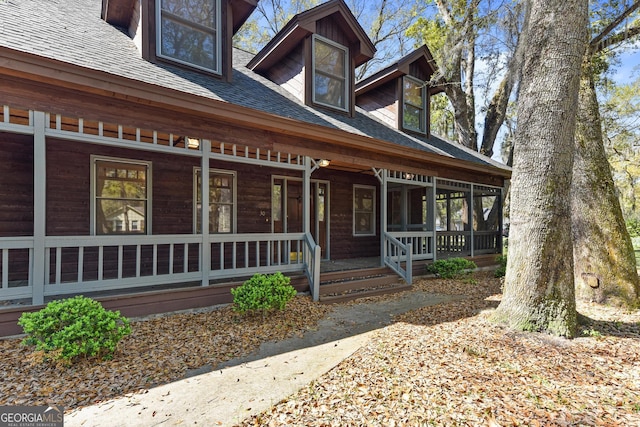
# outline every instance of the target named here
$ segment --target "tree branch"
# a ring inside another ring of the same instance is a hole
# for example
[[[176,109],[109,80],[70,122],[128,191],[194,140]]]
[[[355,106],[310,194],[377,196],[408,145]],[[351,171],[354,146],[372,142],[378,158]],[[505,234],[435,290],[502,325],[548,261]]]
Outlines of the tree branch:
[[[632,13],[637,10],[640,6],[640,1],[636,1],[612,22],[597,36],[589,42],[589,47],[595,52],[602,50],[603,49],[596,49],[604,38],[606,37]]]

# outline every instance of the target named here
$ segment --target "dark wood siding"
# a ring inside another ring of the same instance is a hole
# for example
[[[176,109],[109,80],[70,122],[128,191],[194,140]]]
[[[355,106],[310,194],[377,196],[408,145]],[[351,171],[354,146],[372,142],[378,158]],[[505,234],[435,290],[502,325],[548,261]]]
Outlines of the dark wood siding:
[[[323,169],[314,173],[313,179],[330,180],[330,243],[331,259],[340,259],[380,256],[380,190],[379,181],[371,175],[345,172],[327,169]],[[376,236],[353,236],[353,188],[354,184],[373,186],[376,188]]]
[[[397,128],[398,124],[397,81],[394,80],[379,87],[358,97],[356,101],[357,105],[370,113],[390,126]]]
[[[33,214],[34,210],[33,201],[33,136],[5,133],[0,133],[0,237],[29,236],[33,234]]]
[[[305,85],[303,43],[301,43],[291,51],[289,55],[269,69],[266,75],[267,78],[279,85],[298,98],[302,102],[304,102],[304,94]]]
[[[47,235],[90,235],[90,215],[91,191],[90,187],[91,155],[96,155],[131,160],[150,161],[152,165],[152,210],[151,217],[153,234],[189,234],[193,232],[193,169],[200,166],[200,159],[146,152],[52,139],[47,145]],[[275,174],[299,176],[302,174],[274,168],[217,161],[210,161],[211,169],[236,172],[237,186],[237,233],[265,233],[271,231],[271,176]]]
[[[350,44],[349,40],[344,32],[336,21],[333,16],[329,16],[316,21],[316,33],[324,37],[340,44],[348,47]]]
[[[430,76],[428,74],[424,67],[420,66],[420,64],[416,62],[415,62],[411,64],[410,64],[409,68],[410,72],[409,74],[414,77],[420,80],[424,81],[428,80]]]
[[[90,235],[90,209],[91,197],[90,180],[91,154],[122,159],[148,161],[152,162],[152,234],[187,234],[193,231],[193,167],[199,165],[199,161],[194,158],[152,153],[60,140],[49,140],[47,144],[47,235]]]

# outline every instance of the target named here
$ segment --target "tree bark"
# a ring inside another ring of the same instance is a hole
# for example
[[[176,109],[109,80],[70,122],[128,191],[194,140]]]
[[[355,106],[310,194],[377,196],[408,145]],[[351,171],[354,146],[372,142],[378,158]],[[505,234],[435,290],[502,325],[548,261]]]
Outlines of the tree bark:
[[[570,195],[576,115],[582,57],[586,51],[587,44],[588,2],[581,0],[533,0],[526,32],[523,76],[518,108],[518,120],[511,191],[511,221],[507,271],[503,298],[493,318],[519,330],[542,331],[561,336],[574,337],[577,333],[571,231]]]
[[[579,96],[571,197],[572,209],[572,231],[574,243],[574,274],[577,299],[619,305],[634,306],[640,295],[640,281],[638,277],[633,246],[627,231],[605,151],[599,110],[590,55],[586,54],[584,62]]]

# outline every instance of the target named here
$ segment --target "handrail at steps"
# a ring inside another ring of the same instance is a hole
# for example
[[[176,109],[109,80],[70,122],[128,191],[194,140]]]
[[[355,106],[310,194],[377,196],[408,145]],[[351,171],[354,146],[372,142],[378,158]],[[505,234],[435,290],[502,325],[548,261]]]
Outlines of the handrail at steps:
[[[305,255],[305,272],[309,281],[310,289],[313,300],[315,302],[319,301],[320,270],[321,262],[321,250],[320,246],[316,244],[311,234],[306,232],[303,239],[306,248]]]
[[[405,244],[385,231],[384,236],[385,252],[384,263],[410,285],[412,284],[412,244],[410,240]],[[405,268],[402,268],[403,261],[405,264]]]

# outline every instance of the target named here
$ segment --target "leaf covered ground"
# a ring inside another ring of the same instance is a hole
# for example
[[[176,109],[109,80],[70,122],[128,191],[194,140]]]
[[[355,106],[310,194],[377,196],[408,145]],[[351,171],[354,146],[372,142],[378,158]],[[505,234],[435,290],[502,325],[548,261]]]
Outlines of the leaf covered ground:
[[[640,311],[632,313],[585,304],[580,305],[581,312],[589,317],[582,326],[583,336],[573,340],[559,339],[540,334],[517,333],[490,322],[489,317],[499,298],[499,281],[485,274],[473,285],[459,281],[423,280],[416,287],[430,292],[466,294],[468,299],[420,309],[397,317],[394,324],[380,331],[372,341],[335,368],[295,395],[289,397],[264,413],[246,420],[242,425],[374,426],[640,426]]]
[[[477,273],[473,281],[425,279],[414,284],[414,289],[432,293],[466,295],[465,299],[412,311],[397,317],[395,323],[379,331],[369,343],[325,375],[264,413],[246,420],[243,425],[378,426],[430,425],[547,426],[625,426],[640,425],[640,311],[631,313],[592,305],[579,305],[581,313],[589,317],[582,326],[583,336],[573,340],[556,339],[545,335],[517,333],[489,322],[490,311],[499,303],[500,281],[485,273]],[[68,410],[182,378],[189,370],[209,366],[214,368],[221,362],[253,352],[264,342],[302,334],[316,325],[331,310],[331,306],[311,303],[309,297],[295,297],[283,313],[276,313],[265,318],[240,316],[227,307],[212,311],[175,314],[133,322],[133,333],[122,341],[113,361],[82,360],[69,367],[39,363],[28,348],[20,345],[18,339],[0,340],[0,366],[4,375],[0,385],[0,405],[58,404]],[[396,297],[386,296],[366,300],[382,300]]]

